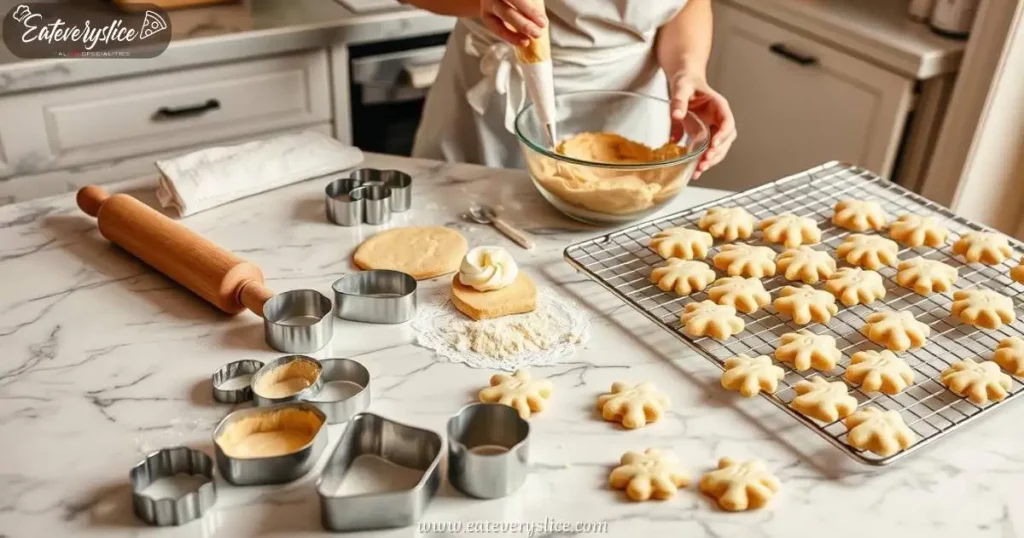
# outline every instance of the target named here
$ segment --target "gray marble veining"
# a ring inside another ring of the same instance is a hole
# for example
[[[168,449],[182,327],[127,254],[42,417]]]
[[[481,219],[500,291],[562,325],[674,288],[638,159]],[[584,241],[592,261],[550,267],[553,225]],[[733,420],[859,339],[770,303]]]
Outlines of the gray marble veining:
[[[472,245],[497,244],[508,248],[532,276],[592,310],[592,338],[568,363],[534,371],[553,380],[556,390],[549,409],[531,419],[531,473],[523,489],[509,498],[487,502],[468,499],[444,485],[424,521],[607,522],[607,536],[754,537],[872,537],[907,536],[1002,538],[1024,535],[1024,446],[1019,425],[1023,408],[1014,405],[887,469],[863,468],[762,399],[745,400],[718,387],[718,369],[574,271],[560,258],[563,247],[599,232],[568,220],[546,204],[522,173],[370,155],[366,165],[407,171],[415,177],[415,208],[381,227],[341,228],[325,222],[321,181],[305,182],[226,205],[185,219],[186,225],[263,267],[273,290],[311,287],[326,293],[336,276],[353,270],[350,259],[354,246],[377,230],[413,224],[445,224],[462,230]],[[269,360],[278,355],[263,344],[261,323],[251,314],[227,317],[102,239],[89,218],[66,195],[0,207],[0,535],[6,538],[92,536],[326,536],[320,526],[313,475],[285,486],[236,488],[217,478],[219,500],[209,516],[184,527],[168,529],[145,528],[131,516],[127,470],[148,451],[181,443],[212,452],[211,429],[230,409],[212,400],[208,376],[222,364],[239,359]],[[438,431],[485,384],[491,373],[439,361],[417,345],[411,328],[337,322],[333,344],[319,355],[354,357],[367,366],[374,380],[373,412]],[[696,477],[723,456],[763,458],[782,480],[783,488],[770,507],[757,513],[725,514],[689,487],[667,502],[631,503],[606,487],[607,475],[623,452],[650,446],[673,450]],[[637,431],[623,431],[599,419],[593,408],[596,396],[617,380],[653,380],[672,397],[671,412],[659,423]],[[477,201],[499,206],[538,239],[535,252],[522,251],[490,228],[461,221],[458,214]],[[668,211],[714,199],[722,192],[689,187]],[[469,536],[458,533],[429,534],[410,528],[352,536]],[[117,185],[153,204],[153,183]],[[446,283],[444,278],[427,283],[421,294]],[[340,435],[341,425],[329,427],[332,444]]]

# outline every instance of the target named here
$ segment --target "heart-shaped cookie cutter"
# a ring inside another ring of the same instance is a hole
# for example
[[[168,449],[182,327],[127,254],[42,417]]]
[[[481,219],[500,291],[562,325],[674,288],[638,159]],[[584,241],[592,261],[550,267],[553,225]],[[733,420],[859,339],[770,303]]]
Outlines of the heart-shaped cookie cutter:
[[[326,214],[329,221],[340,226],[356,226],[364,223],[374,225],[387,222],[392,212],[402,212],[411,208],[411,191],[412,179],[410,175],[397,170],[385,170],[364,168],[355,170],[348,177],[334,180],[325,187]]]
[[[149,525],[161,526],[182,525],[200,517],[216,502],[216,489],[213,479],[213,462],[209,455],[201,451],[182,446],[158,450],[151,453],[142,461],[133,467],[130,473],[133,510],[136,516]],[[204,481],[196,490],[187,493],[178,498],[167,498],[155,499],[145,494],[144,490],[159,479],[175,477],[178,473],[202,477]]]

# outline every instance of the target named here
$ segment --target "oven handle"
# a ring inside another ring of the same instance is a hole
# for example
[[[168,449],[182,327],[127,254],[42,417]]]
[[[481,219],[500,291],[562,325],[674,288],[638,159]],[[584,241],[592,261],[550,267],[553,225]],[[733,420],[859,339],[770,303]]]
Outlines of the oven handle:
[[[403,80],[408,82],[409,87],[420,90],[427,90],[435,83],[440,69],[441,62],[434,62],[427,64],[406,64],[403,68]]]

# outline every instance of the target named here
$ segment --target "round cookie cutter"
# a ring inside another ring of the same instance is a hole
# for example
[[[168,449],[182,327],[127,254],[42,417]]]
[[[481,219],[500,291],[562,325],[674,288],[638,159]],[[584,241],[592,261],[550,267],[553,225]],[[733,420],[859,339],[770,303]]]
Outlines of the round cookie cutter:
[[[323,368],[321,376],[323,387],[319,393],[306,400],[315,405],[326,415],[328,424],[336,424],[346,422],[359,413],[363,412],[369,405],[371,400],[370,377],[368,370],[360,363],[350,359],[338,358],[320,360]],[[356,391],[339,399],[326,399],[325,393],[329,391],[329,387],[332,382],[344,382],[360,388]]]
[[[211,376],[213,398],[217,401],[223,403],[238,403],[253,400],[253,395],[251,378],[265,365],[261,360],[239,360],[224,365]],[[250,376],[250,381],[242,387],[225,389],[221,387],[229,381],[243,376]]]
[[[274,360],[266,364],[253,375],[251,387],[254,400],[257,406],[266,406],[301,400],[306,400],[319,393],[322,387],[322,378],[323,366],[321,362],[311,357],[300,355],[288,355]],[[259,383],[264,377],[281,368],[298,369],[296,375],[283,378],[301,377],[308,382],[306,387],[286,396],[269,396],[259,393]]]
[[[448,478],[452,485],[469,496],[485,499],[504,497],[514,492],[522,486],[528,474],[528,459],[530,426],[513,407],[495,403],[475,403],[466,406],[450,419],[447,426],[448,444]]]
[[[151,453],[142,461],[134,466],[129,475],[132,488],[132,504],[134,514],[147,524],[157,526],[175,526],[184,524],[201,517],[216,502],[216,488],[213,478],[213,462],[209,455],[201,451],[182,446],[158,450]],[[202,477],[205,481],[194,491],[189,492],[177,498],[167,498],[155,499],[143,493],[146,488],[160,479],[173,477],[179,474],[185,474]]]
[[[330,342],[333,336],[332,305],[330,299],[315,290],[301,289],[283,292],[273,296],[263,304],[263,312],[266,341],[272,348],[291,353],[310,353],[320,350]]]
[[[335,314],[338,318],[361,322],[384,324],[397,324],[406,322],[415,315],[417,280],[408,274],[391,270],[368,270],[342,276],[332,284],[336,303]]]

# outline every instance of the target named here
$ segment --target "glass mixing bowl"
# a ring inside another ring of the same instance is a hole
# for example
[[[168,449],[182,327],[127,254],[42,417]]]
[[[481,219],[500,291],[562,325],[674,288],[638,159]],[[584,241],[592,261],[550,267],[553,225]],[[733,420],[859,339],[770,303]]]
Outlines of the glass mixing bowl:
[[[654,149],[635,153],[636,147],[605,146],[603,161],[593,157],[580,146],[566,155],[558,153],[548,143],[546,131],[534,112],[532,104],[523,109],[516,118],[515,128],[532,181],[543,196],[566,215],[583,222],[602,225],[627,223],[652,214],[667,204],[682,191],[692,177],[700,156],[709,146],[709,129],[694,113],[688,113],[684,121],[682,138],[677,145],[668,144],[670,129],[670,103],[665,100],[636,93],[620,91],[581,91],[556,96],[557,116],[556,135],[560,142],[581,133],[612,133]],[[623,156],[626,162],[612,163],[608,158],[614,155]]]

